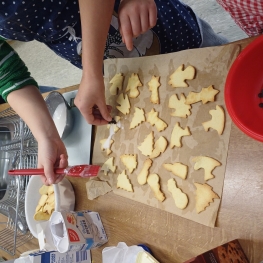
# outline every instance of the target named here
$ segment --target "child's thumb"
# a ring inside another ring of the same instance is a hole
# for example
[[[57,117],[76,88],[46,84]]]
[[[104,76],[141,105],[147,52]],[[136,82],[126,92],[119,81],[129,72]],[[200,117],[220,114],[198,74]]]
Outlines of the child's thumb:
[[[111,121],[112,119],[111,115],[110,114],[109,110],[105,103],[104,101],[104,103],[100,103],[100,105],[97,105],[99,109],[100,113],[105,120],[107,121]]]

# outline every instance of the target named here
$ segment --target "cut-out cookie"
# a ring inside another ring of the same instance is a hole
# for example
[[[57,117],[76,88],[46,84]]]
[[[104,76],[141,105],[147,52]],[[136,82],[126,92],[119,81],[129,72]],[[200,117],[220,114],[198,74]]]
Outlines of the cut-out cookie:
[[[169,179],[167,183],[169,193],[170,191],[171,193],[173,198],[176,206],[180,209],[182,209],[182,210],[186,208],[188,203],[188,197],[181,189],[177,187],[176,182],[172,177],[171,179]]]
[[[215,177],[212,173],[212,172],[216,167],[221,165],[221,163],[215,159],[211,158],[212,157],[202,156],[197,156],[192,159],[195,163],[194,166],[194,170],[198,170],[202,168],[204,169],[204,180],[206,181],[214,178]]]
[[[154,145],[154,148],[151,155],[150,154],[150,158],[152,158],[152,159],[157,157],[166,150],[167,145],[168,143],[166,139],[162,136],[160,137],[158,138],[160,139],[157,139]]]
[[[128,177],[125,172],[125,170],[120,174],[118,175],[117,180],[117,188],[120,188],[127,191],[132,192],[133,192],[133,187]]]
[[[147,122],[149,122],[152,126],[156,125],[155,126],[159,132],[165,130],[168,125],[161,119],[158,116],[158,112],[155,111],[154,108],[147,114]]]
[[[203,104],[205,104],[208,102],[213,102],[215,101],[215,97],[218,92],[219,94],[219,90],[214,89],[212,85],[210,85],[210,86],[206,88],[202,88],[202,90],[198,93],[194,92],[190,92],[187,96],[185,103],[186,104],[192,104],[197,102],[202,101]]]
[[[167,170],[173,173],[174,175],[179,177],[185,180],[187,176],[188,168],[188,166],[180,163],[179,162],[175,162],[177,163],[171,164],[167,163],[163,164],[163,167]]]
[[[147,179],[147,182],[151,188],[154,193],[155,197],[160,201],[163,202],[165,200],[165,196],[162,191],[161,193],[159,179],[159,175],[155,174],[150,174]]]
[[[130,129],[132,129],[139,125],[141,123],[145,121],[145,117],[144,110],[137,107],[135,107],[135,111],[131,122],[130,125]]]
[[[146,156],[150,156],[152,154],[153,148],[154,137],[153,130],[151,133],[147,135],[147,136],[144,140],[140,146],[138,146],[138,148],[141,152],[142,154]]]
[[[120,158],[123,164],[126,166],[130,173],[134,172],[133,171],[137,166],[137,155],[135,154],[123,154],[125,155],[121,155]]]
[[[159,81],[160,77],[158,77],[152,76],[152,79],[148,83],[149,89],[151,92],[151,99],[150,97],[151,102],[155,104],[159,104],[160,102],[158,88],[160,87],[160,83]]]
[[[211,189],[213,189],[210,185],[206,184],[195,183],[193,184],[197,187],[195,196],[196,202],[196,212],[199,213],[205,210],[210,204],[210,203],[214,202],[214,199],[220,199],[220,197]]]
[[[140,173],[138,174],[137,179],[139,184],[142,185],[146,184],[148,175],[149,174],[149,170],[152,164],[152,160],[150,159],[146,159],[143,164],[143,167]]]
[[[122,88],[124,77],[122,73],[117,73],[110,81],[109,83],[113,85],[110,86],[110,93],[113,95],[117,95],[118,91],[118,90],[122,90]]]
[[[178,148],[182,147],[181,139],[183,136],[187,136],[191,135],[190,131],[188,126],[184,129],[181,128],[178,122],[177,122],[174,127],[172,133],[171,138],[171,142],[170,147],[173,148],[175,147],[173,146],[180,147]]]
[[[118,97],[116,101],[120,106],[116,106],[117,109],[125,115],[127,115],[130,111],[130,104],[129,99],[127,94],[125,94],[121,93]]]
[[[47,194],[50,195],[53,193],[54,193],[54,189],[53,185],[49,185],[51,186],[48,186],[48,189]]]
[[[38,203],[35,209],[35,212],[33,217],[36,221],[49,220],[49,219],[55,208],[55,198],[54,189],[53,185],[49,186],[42,185],[39,190],[39,194],[41,195],[38,201]]]
[[[178,98],[176,94],[172,95],[169,100],[169,104],[168,107],[172,109],[175,109],[175,111],[171,113],[171,116],[174,116],[186,118],[190,115],[191,115],[191,110],[190,112],[191,107],[190,105],[186,105],[185,103],[185,99],[186,100],[184,95],[182,92],[180,99],[180,101]]]
[[[40,199],[39,200],[38,205],[43,206],[44,206],[45,202],[46,203],[48,196],[49,195],[41,195]]]
[[[43,221],[43,220],[47,221],[49,220],[51,215],[42,211],[39,211],[35,213],[33,218],[34,218],[35,221]]]
[[[207,131],[211,128],[217,131],[220,136],[223,133],[225,121],[225,115],[223,107],[216,105],[216,109],[214,110],[210,110],[209,112],[212,117],[212,119],[206,122],[203,122],[202,124],[206,132]]]
[[[39,190],[39,194],[41,195],[45,195],[49,193],[48,192],[50,186],[44,185],[42,185]],[[52,187],[53,189],[53,185],[51,185]]]
[[[101,150],[104,151],[106,150],[106,154],[108,155],[112,152],[111,147],[114,141],[112,139],[110,140],[106,139],[102,139],[101,141],[100,139],[101,146]]]
[[[138,97],[140,93],[138,89],[138,87],[139,87],[143,86],[139,78],[138,74],[132,73],[132,74],[129,79],[128,82],[126,89],[126,92],[130,91],[129,92],[129,96],[130,98],[134,98]]]
[[[184,69],[184,64],[180,65],[170,77],[170,79],[168,83],[169,84],[174,88],[187,87],[189,86],[186,80],[190,80],[194,79],[195,75],[195,69],[194,67],[190,65],[186,68]]]
[[[107,175],[109,171],[113,172],[113,173],[115,172],[117,167],[115,166],[114,165],[114,157],[109,158],[103,165],[102,164],[101,170],[104,171],[104,174]]]

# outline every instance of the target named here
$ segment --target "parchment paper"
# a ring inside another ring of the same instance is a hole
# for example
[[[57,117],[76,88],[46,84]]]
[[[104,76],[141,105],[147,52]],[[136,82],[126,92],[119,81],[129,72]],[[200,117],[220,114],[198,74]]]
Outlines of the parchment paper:
[[[195,210],[195,189],[194,182],[205,183],[203,169],[194,171],[192,157],[201,155],[209,156],[219,161],[222,165],[214,169],[213,173],[216,178],[206,181],[221,198],[223,187],[231,125],[231,119],[227,113],[224,101],[224,88],[226,77],[232,63],[239,53],[239,45],[231,44],[226,46],[188,50],[174,53],[140,58],[118,59],[112,59],[104,61],[106,96],[108,104],[113,106],[112,116],[118,115],[122,117],[121,123],[123,127],[113,137],[112,153],[108,156],[101,149],[100,140],[109,137],[109,129],[105,126],[98,127],[94,146],[93,163],[102,164],[110,157],[114,156],[115,164],[118,168],[114,174],[110,173],[105,176],[101,171],[99,179],[108,181],[116,194],[177,215],[211,227],[214,227],[221,199],[217,199],[204,211],[198,214]],[[162,202],[158,201],[148,185],[139,185],[137,181],[137,175],[141,171],[144,160],[148,159],[137,148],[151,131],[154,131],[155,141],[162,135],[168,140],[168,146],[165,152],[153,160],[149,173],[157,173],[160,177],[161,189],[167,198]],[[138,73],[143,86],[139,88],[140,94],[138,98],[130,99],[131,107],[130,114],[124,115],[116,109],[116,96],[110,95],[109,88],[111,84],[109,82],[114,75],[121,72],[125,76],[123,91],[125,91],[128,79],[132,73]],[[216,95],[216,101],[205,104],[201,102],[192,104],[191,115],[186,118],[173,117],[169,114],[174,110],[168,108],[168,102],[171,95],[176,93],[179,98],[182,92],[187,96],[190,91],[198,92],[211,85],[220,92]],[[144,109],[146,115],[153,108],[159,112],[159,117],[167,123],[168,127],[163,132],[158,132],[156,128],[145,122],[130,131],[129,126],[133,116],[135,106]],[[196,70],[196,79],[188,81],[189,87],[185,88],[174,88],[168,85],[169,77],[181,64],[194,66]],[[215,109],[216,105],[220,105],[224,108],[226,117],[224,133],[220,136],[216,131],[211,129],[207,133],[201,123],[212,119],[209,110]],[[183,211],[177,208],[167,186],[167,180],[174,177],[179,188],[188,195],[189,201],[188,206]],[[172,131],[176,122],[179,122],[182,128],[189,126],[192,136],[185,136],[182,140],[182,147],[171,149],[169,145]],[[188,174],[185,181],[169,172],[162,167],[162,163],[173,163],[178,162],[188,165]],[[150,92],[147,85],[153,75],[160,76],[161,85],[159,89],[160,105],[150,103]],[[121,189],[116,189],[116,177],[125,169],[135,191],[131,193]],[[138,165],[131,175],[120,160],[121,154],[137,154]]]
[[[92,200],[109,192],[112,191],[112,187],[105,181],[97,180],[98,179],[93,179],[86,182],[86,184],[87,196],[89,200]]]

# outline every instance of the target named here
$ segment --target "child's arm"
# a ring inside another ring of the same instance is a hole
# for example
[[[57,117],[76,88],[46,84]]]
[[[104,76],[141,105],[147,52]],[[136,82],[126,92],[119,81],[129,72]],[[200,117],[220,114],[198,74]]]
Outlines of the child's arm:
[[[103,74],[103,60],[105,45],[110,24],[113,11],[114,0],[79,0],[82,31],[82,61],[83,71],[82,78],[77,95],[74,102],[84,116],[88,123],[96,125],[105,124],[112,119],[109,112],[109,107],[106,106],[105,98]]]
[[[126,44],[127,49],[131,51],[133,48],[133,43],[132,39],[139,36],[139,35],[144,33],[151,28],[155,26],[157,19],[157,9],[154,0],[122,0],[118,11],[120,28],[120,34],[121,32],[123,42]]]
[[[54,123],[49,113],[45,103],[37,87],[37,83],[30,75],[25,65],[18,55],[4,40],[0,40],[0,61],[3,63],[0,63],[0,94],[26,123],[32,132],[38,143],[38,167],[44,168],[45,172],[45,176],[42,176],[42,181],[45,183],[59,182],[63,177],[56,177],[53,170],[54,166],[58,166],[64,169],[67,165],[67,154],[64,145],[59,136]]]
[[[37,88],[31,84],[20,89],[14,91],[9,94],[7,98],[8,102],[11,106],[26,123],[32,132],[38,143],[38,168],[44,168],[45,176],[42,176],[43,183],[48,184],[57,183],[63,179],[63,176],[56,176],[54,173],[54,167],[66,168],[68,164],[66,148],[60,138],[56,128],[47,108],[42,96]]]
[[[107,124],[111,119],[110,113],[110,108],[106,106],[104,89],[103,72],[102,74],[104,50],[113,10],[114,0],[110,0],[106,1],[102,0],[79,0],[82,31],[82,61],[83,71],[82,78],[77,95],[75,99],[75,105],[77,106],[88,123],[96,125]],[[132,38],[146,31],[155,25],[157,13],[154,0],[123,0],[120,7],[119,15],[123,39],[128,49],[132,50]]]

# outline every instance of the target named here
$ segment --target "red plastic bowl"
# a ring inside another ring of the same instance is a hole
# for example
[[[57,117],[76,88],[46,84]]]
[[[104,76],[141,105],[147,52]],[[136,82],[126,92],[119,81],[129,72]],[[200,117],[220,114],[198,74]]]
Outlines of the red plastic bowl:
[[[240,54],[233,63],[227,76],[225,88],[225,101],[227,110],[233,121],[239,129],[249,136],[259,141],[263,142],[263,108],[259,106],[262,102],[263,107],[263,35],[262,35],[249,44]],[[259,96],[262,92],[262,98]]]

